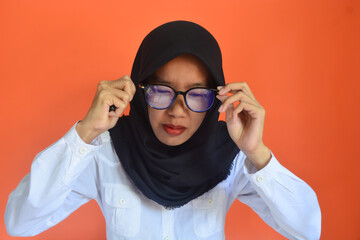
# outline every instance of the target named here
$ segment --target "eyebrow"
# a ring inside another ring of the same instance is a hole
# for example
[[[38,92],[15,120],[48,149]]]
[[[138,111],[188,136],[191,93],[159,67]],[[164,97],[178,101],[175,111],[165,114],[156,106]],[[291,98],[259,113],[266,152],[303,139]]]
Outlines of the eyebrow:
[[[172,83],[170,82],[165,80],[157,76],[153,76],[152,78],[151,76],[150,83],[164,84],[168,84],[168,85]]]
[[[171,82],[168,81],[163,79],[162,78],[157,76],[153,76],[151,79],[150,83],[157,84],[161,84],[170,85],[171,87]],[[205,84],[205,85],[202,83],[195,83],[188,86],[189,88],[196,87],[210,87]]]

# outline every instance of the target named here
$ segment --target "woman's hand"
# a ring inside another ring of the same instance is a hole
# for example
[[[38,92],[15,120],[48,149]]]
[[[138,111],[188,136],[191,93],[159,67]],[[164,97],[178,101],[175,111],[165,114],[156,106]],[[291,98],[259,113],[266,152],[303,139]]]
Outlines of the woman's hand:
[[[84,119],[77,124],[76,129],[80,137],[87,143],[89,143],[99,135],[115,126],[116,123],[129,103],[132,99],[134,95],[136,90],[135,86],[129,76],[126,75],[117,80],[111,81],[101,81],[98,85],[97,91],[91,106],[89,110]],[[116,107],[115,111],[109,111],[109,107],[113,105]]]
[[[229,134],[232,139],[257,169],[263,168],[269,161],[271,156],[270,150],[264,145],[262,140],[264,124],[265,112],[264,108],[258,103],[250,89],[245,82],[240,82],[238,83],[232,83],[218,87],[219,91],[217,97],[222,103],[219,109],[219,112],[226,112],[226,123]]]

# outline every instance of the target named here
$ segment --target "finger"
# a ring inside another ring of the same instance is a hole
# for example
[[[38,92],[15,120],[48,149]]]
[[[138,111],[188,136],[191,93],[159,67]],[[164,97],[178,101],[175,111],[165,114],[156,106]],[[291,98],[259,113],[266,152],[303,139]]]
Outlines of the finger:
[[[104,103],[108,106],[110,104],[115,106],[116,107],[115,111],[113,111],[109,112],[109,117],[120,117],[123,112],[127,106],[128,104],[121,100],[116,98],[110,98]]]
[[[133,94],[133,90],[131,85],[133,85],[132,81],[126,78],[123,78],[119,80],[113,82],[112,85],[113,88],[121,90],[126,92],[130,97],[129,101],[130,100],[132,100]]]
[[[112,81],[111,84],[113,88],[119,89],[124,91],[128,93],[131,98],[130,97],[130,102],[135,94],[136,88],[134,84],[130,78],[131,77],[125,76],[118,80]]]
[[[131,89],[131,93],[134,95],[136,91],[136,87],[129,75],[125,75],[124,78],[127,78],[129,80]]]
[[[113,99],[113,98],[118,99],[122,101],[127,104],[130,101],[131,97],[127,92],[121,90],[115,89],[110,89],[106,90],[102,90],[98,95],[100,100],[105,101],[107,101]]]
[[[263,115],[264,111],[264,109],[260,106],[252,104],[248,102],[240,102],[234,109],[232,113],[234,117],[239,116],[237,115],[244,111],[251,116],[251,118],[255,119],[260,117]]]
[[[229,98],[234,97],[232,98],[236,98],[238,96],[244,96],[242,97],[241,97],[237,100],[241,99],[245,100],[245,99],[249,101],[250,102],[254,102],[254,100],[252,99],[244,93],[242,91],[238,92],[240,91],[236,92],[232,95],[216,95],[216,98],[220,100],[222,102],[223,102]],[[235,99],[234,103],[236,101]],[[256,103],[258,104],[257,101]]]
[[[112,96],[122,101],[126,104],[128,104],[131,99],[131,96],[126,92],[122,90],[111,88],[110,89],[104,90],[98,95],[100,95],[100,99],[109,98],[113,97]],[[109,112],[116,111],[117,107],[115,105],[111,105],[109,108]]]
[[[119,103],[120,107],[116,108],[114,111],[110,112],[108,116],[111,117],[119,117],[117,118],[121,117],[121,116],[125,109],[127,105],[123,104],[124,103]],[[115,106],[114,104],[113,106]]]
[[[96,98],[95,102],[97,102],[97,104],[100,104],[101,108],[106,108],[108,112],[114,112],[108,110],[116,110],[116,108],[118,108],[123,104],[119,103],[121,102],[127,106],[129,97],[127,93],[123,91],[119,91],[119,92],[118,96],[114,94],[114,90],[101,90],[103,91],[99,92]],[[115,109],[113,109],[114,107],[112,106],[115,106]]]
[[[234,94],[239,91],[242,91],[251,98],[256,101],[257,101],[251,90],[246,82],[239,82],[237,83],[230,83],[222,87],[218,93],[220,95],[224,95],[229,93]]]
[[[225,120],[226,118],[226,122],[232,121],[233,117],[232,118],[233,114],[234,106],[233,104],[229,104],[231,105],[227,105],[229,106],[227,107],[225,113],[226,111]]]
[[[226,100],[231,97],[227,95],[217,95],[216,98],[219,99],[222,103],[218,110],[221,113],[226,111],[230,105],[232,105],[233,102],[230,102]]]
[[[223,95],[224,94],[230,93],[232,91],[237,91],[241,90],[247,93],[249,93],[249,95],[253,95],[249,87],[246,82],[237,82],[235,83],[231,83],[227,84],[220,89],[219,94]]]
[[[217,100],[218,99],[222,102],[227,98],[230,96],[224,95],[216,95]]]
[[[224,100],[223,101],[222,105],[219,109],[219,113],[220,112],[226,111],[224,110],[227,109],[228,105],[240,101],[244,101],[249,102],[255,105],[258,105],[258,103],[256,102],[248,96],[242,92],[241,91],[231,96],[226,96],[228,97]],[[218,96],[221,98],[222,98],[222,96]]]
[[[115,89],[112,89],[108,90],[110,93],[111,94],[122,100],[127,103],[131,101],[132,100],[132,96],[127,92],[123,90]]]

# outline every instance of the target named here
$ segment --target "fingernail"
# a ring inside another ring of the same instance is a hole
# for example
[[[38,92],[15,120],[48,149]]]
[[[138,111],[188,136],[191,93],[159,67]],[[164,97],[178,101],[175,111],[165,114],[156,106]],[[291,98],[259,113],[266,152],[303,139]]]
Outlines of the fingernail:
[[[216,88],[220,91],[217,93],[222,94],[224,90],[224,86],[219,86]]]
[[[222,112],[223,109],[223,105],[221,105],[218,111],[221,112]]]

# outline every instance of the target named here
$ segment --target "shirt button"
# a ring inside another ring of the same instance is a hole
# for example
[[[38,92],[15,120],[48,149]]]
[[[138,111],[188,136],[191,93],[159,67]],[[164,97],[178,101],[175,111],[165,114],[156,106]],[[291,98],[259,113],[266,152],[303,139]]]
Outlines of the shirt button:
[[[208,202],[209,205],[212,205],[213,203],[213,199],[209,199]]]
[[[119,202],[120,202],[121,206],[122,205],[126,203],[125,199],[121,198]]]
[[[257,176],[256,180],[258,181],[256,182],[262,182],[264,180],[263,176],[259,175],[261,176]]]
[[[80,155],[81,154],[85,154],[87,151],[88,150],[84,147],[80,147],[79,150]]]
[[[166,240],[170,240],[170,237],[167,236],[163,239]]]

